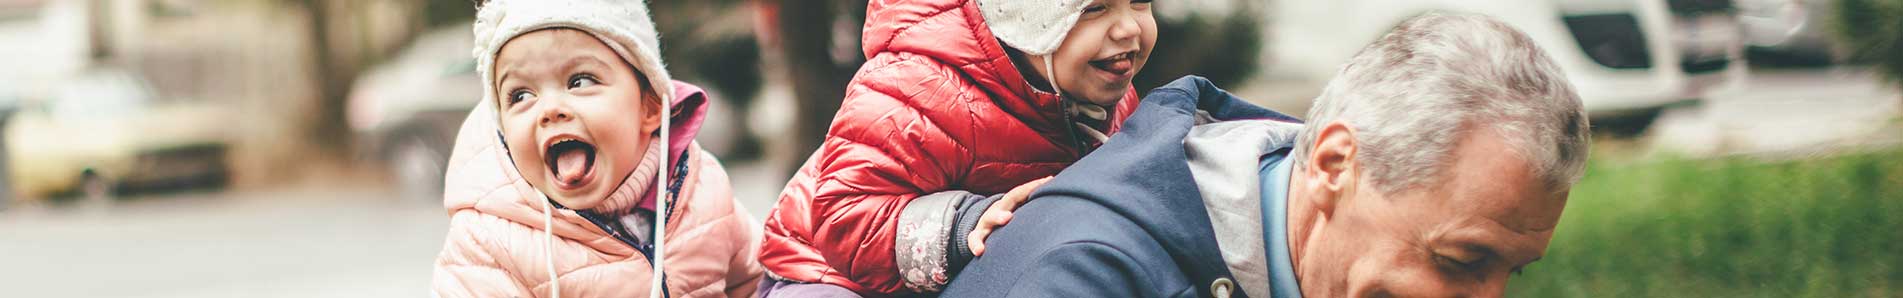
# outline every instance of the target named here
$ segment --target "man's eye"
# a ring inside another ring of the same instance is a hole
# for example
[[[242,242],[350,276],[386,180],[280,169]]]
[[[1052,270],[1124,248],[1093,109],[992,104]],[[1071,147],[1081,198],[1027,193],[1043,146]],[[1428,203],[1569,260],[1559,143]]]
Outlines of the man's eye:
[[[599,84],[599,82],[594,76],[586,74],[578,74],[569,78],[568,86],[570,89],[574,89],[594,86]]]
[[[1477,265],[1480,260],[1463,260],[1436,253],[1438,254],[1434,254],[1434,258],[1437,263],[1454,268],[1463,269],[1472,269]]]
[[[508,103],[518,103],[522,101],[526,100],[533,96],[533,94],[524,89],[518,89],[511,92],[508,97]]]

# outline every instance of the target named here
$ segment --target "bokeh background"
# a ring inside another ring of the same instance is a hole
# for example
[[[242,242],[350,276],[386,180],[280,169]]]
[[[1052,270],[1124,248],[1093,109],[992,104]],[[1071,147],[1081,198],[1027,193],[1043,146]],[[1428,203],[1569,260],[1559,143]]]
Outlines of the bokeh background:
[[[0,287],[18,297],[426,296],[431,264],[447,227],[439,196],[449,143],[480,92],[469,53],[472,6],[468,0],[0,0],[0,169]],[[1903,0],[1783,0],[1301,1],[1173,0],[1155,3],[1160,37],[1150,64],[1136,77],[1141,91],[1188,73],[1202,75],[1256,103],[1300,116],[1340,62],[1399,20],[1433,9],[1489,13],[1525,31],[1560,63],[1583,95],[1596,127],[1589,176],[1574,191],[1548,255],[1510,285],[1513,296],[1766,297],[1896,297],[1903,291],[1903,76]],[[792,171],[818,143],[861,56],[858,37],[866,3],[847,0],[651,0],[666,58],[675,77],[708,87],[718,100],[701,142],[723,159],[743,205],[762,219]]]

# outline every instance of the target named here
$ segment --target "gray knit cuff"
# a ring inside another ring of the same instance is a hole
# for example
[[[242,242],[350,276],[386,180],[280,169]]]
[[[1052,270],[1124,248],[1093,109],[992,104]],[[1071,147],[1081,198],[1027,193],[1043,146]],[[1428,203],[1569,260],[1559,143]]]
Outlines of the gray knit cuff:
[[[963,191],[945,191],[918,197],[907,204],[900,214],[896,239],[894,244],[896,264],[905,286],[915,292],[926,293],[940,292],[949,281],[947,245],[953,235],[954,215],[961,202],[976,195]]]

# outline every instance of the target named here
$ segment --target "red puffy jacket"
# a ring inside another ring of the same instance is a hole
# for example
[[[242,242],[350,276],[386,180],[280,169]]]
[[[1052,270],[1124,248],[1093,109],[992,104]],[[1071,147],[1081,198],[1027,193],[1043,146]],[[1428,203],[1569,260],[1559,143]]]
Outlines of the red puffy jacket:
[[[1019,72],[985,24],[975,0],[904,0],[900,1],[870,1],[864,30],[863,51],[869,58],[855,76],[820,148],[806,161],[784,189],[773,212],[767,217],[760,262],[771,274],[788,281],[829,283],[871,296],[908,294],[895,265],[894,244],[899,214],[914,197],[953,189],[983,194],[1002,193],[1025,182],[1053,175],[1082,156],[1074,141],[1060,97],[1034,89]],[[1137,94],[1128,90],[1103,129],[1110,133],[1136,107]]]

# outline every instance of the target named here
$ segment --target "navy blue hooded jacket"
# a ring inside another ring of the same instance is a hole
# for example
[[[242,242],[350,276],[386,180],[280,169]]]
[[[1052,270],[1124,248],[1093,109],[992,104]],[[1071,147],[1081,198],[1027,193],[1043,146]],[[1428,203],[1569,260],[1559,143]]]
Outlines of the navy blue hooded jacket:
[[[1201,111],[1218,120],[1269,119],[1300,123],[1298,119],[1243,102],[1200,77],[1188,76],[1151,91],[1119,131],[1101,147],[1056,176],[1032,195],[1033,199],[1016,211],[1011,222],[989,236],[987,253],[964,267],[941,297],[1212,297],[1211,284],[1220,279],[1234,280],[1223,262],[1210,220],[1188,165],[1183,143]]]

